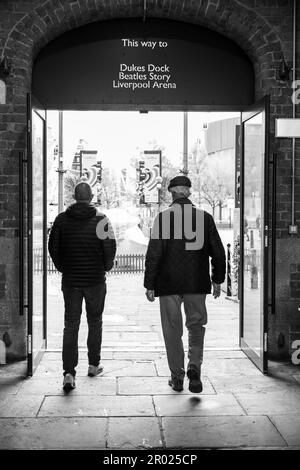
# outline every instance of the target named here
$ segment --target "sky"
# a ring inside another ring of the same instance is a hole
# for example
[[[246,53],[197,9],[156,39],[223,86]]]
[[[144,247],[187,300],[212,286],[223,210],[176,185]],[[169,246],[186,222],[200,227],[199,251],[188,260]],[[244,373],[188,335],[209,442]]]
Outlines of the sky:
[[[85,139],[87,150],[97,150],[104,167],[108,166],[114,169],[118,169],[126,167],[133,156],[139,156],[139,151],[152,150],[148,143],[155,140],[158,145],[165,148],[165,154],[177,168],[182,168],[183,142],[183,112],[150,112],[144,115],[138,112],[112,111],[64,111],[63,116],[64,164],[65,168],[70,167],[80,139]],[[188,114],[188,122],[189,132],[188,136],[189,148],[201,137],[204,123],[238,116],[238,113],[214,113],[192,112]],[[47,115],[48,125],[54,130],[58,128],[58,111],[49,111]]]

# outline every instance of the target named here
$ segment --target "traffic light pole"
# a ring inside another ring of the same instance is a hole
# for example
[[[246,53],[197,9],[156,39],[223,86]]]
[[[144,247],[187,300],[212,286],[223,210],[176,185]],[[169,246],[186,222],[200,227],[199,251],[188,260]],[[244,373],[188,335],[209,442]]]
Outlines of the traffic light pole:
[[[158,188],[158,211],[160,211],[161,200],[161,196],[162,186],[161,187],[162,179],[162,151],[159,151],[159,176],[160,178]]]
[[[64,208],[64,196],[63,192],[64,180],[63,174],[64,176],[63,161],[63,111],[59,111],[59,141],[58,162],[58,213],[59,213],[63,212]]]
[[[183,131],[184,135],[183,136],[183,169],[182,173],[186,175],[188,174],[188,112],[184,112],[184,120]]]

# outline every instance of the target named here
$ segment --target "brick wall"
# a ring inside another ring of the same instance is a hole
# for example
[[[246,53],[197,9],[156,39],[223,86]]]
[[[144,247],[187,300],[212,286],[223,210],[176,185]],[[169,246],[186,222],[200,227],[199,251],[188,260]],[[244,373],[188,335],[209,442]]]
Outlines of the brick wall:
[[[291,263],[290,268],[290,295],[292,299],[300,299],[300,264]]]
[[[12,69],[7,81],[7,105],[0,105],[0,248],[1,276],[6,279],[4,290],[0,288],[0,336],[2,330],[9,330],[13,343],[10,349],[13,355],[21,356],[25,354],[25,318],[19,316],[18,291],[18,202],[19,198],[18,175],[19,152],[26,149],[26,94],[31,88],[31,71],[34,58],[44,45],[67,30],[94,21],[114,18],[142,16],[144,2],[140,0],[13,0],[0,2],[0,52],[11,61]],[[270,318],[271,334],[271,348],[274,354],[278,353],[276,339],[279,333],[287,334],[289,322],[296,309],[290,291],[290,266],[293,262],[299,239],[288,236],[288,227],[291,221],[291,142],[286,139],[275,141],[274,136],[275,117],[292,117],[291,84],[279,82],[276,78],[276,73],[283,56],[289,64],[292,59],[292,0],[147,0],[147,16],[173,19],[206,26],[235,40],[248,54],[253,62],[256,74],[256,97],[260,98],[268,92],[271,96],[271,152],[276,152],[278,156],[277,203],[277,315]],[[297,155],[296,197],[300,201],[300,152],[298,144]],[[300,203],[296,202],[297,219],[300,223]],[[298,67],[300,67],[300,47],[298,53]]]

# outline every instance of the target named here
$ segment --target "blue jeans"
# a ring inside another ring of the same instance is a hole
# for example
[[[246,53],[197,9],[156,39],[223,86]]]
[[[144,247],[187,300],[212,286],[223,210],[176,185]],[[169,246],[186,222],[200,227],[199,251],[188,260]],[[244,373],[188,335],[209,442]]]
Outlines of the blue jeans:
[[[64,374],[70,373],[75,376],[76,374],[76,367],[78,363],[78,335],[82,310],[82,305],[83,299],[85,299],[88,328],[88,333],[87,344],[89,365],[98,366],[100,361],[101,346],[102,340],[102,315],[104,307],[106,292],[106,283],[102,283],[94,286],[84,287],[74,287],[62,286],[65,306],[65,312],[62,355]]]

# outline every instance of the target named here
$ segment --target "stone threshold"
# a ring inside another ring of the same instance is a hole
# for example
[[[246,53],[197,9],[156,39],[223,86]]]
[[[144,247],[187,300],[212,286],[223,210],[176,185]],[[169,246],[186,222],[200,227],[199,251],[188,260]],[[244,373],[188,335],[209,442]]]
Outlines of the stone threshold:
[[[113,347],[102,346],[101,351],[112,352],[147,352],[152,353],[150,352],[166,353],[165,348],[140,348],[138,349],[134,347],[131,348]],[[239,348],[228,348],[220,347],[222,348],[207,347],[209,348],[204,348],[204,352],[214,351],[237,352],[241,352],[243,351]],[[45,351],[45,353],[61,353],[63,349],[59,348],[50,348]],[[80,347],[78,348],[79,352],[87,352],[87,348],[82,348]],[[187,348],[185,348],[185,352],[189,352]]]

